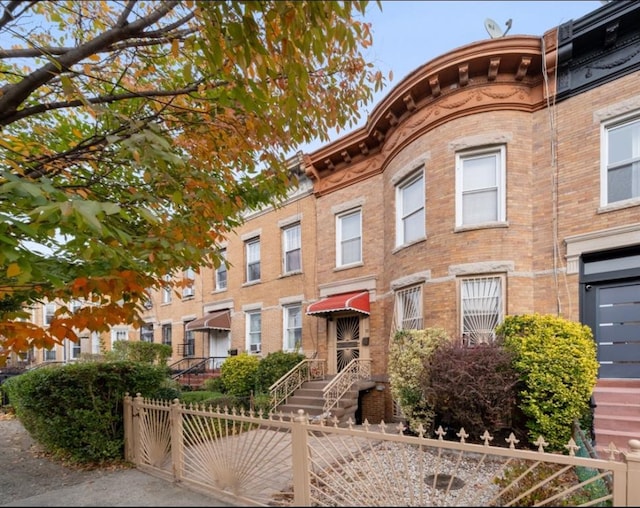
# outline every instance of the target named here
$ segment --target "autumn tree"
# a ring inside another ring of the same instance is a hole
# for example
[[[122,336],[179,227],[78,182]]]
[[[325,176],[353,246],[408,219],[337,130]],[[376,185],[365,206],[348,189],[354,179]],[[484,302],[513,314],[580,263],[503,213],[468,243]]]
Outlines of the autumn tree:
[[[164,285],[163,275],[180,273],[186,267],[216,266],[221,261],[216,255],[218,242],[242,221],[241,211],[278,204],[294,180],[286,162],[302,143],[326,138],[329,130],[351,126],[384,79],[363,56],[371,41],[370,26],[362,20],[369,2],[299,1],[0,1],[0,358],[33,347],[49,347],[66,339],[77,340],[77,330],[107,331],[112,324],[137,321],[148,290]],[[64,302],[47,328],[29,322],[26,309],[35,303],[54,300]],[[73,313],[70,303],[76,300],[88,304]]]

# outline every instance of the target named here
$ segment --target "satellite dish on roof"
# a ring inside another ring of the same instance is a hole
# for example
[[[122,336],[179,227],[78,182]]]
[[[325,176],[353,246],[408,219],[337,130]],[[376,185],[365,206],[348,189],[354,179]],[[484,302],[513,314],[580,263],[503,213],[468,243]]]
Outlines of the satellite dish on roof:
[[[501,30],[497,22],[490,18],[486,18],[484,24],[486,29],[491,38],[499,38],[505,36],[510,29],[512,25],[512,19],[507,20],[506,24],[507,28],[504,32]]]

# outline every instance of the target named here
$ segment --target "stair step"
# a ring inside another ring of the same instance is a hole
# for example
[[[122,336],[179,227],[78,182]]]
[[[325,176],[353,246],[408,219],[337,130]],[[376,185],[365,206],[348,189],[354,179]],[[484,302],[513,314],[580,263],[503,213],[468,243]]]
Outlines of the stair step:
[[[640,379],[614,378],[602,378],[597,381],[596,388],[607,388],[611,387],[622,388],[635,388],[640,389]]]
[[[640,388],[626,387],[596,387],[593,393],[593,397],[596,404],[606,403],[635,404],[640,403]]]
[[[630,417],[640,417],[640,404],[605,402],[599,402],[596,407],[595,414],[604,416],[608,415]]]
[[[603,454],[602,450],[606,449],[612,443],[620,450],[628,450],[629,448],[628,441],[632,439],[637,439],[637,434],[638,433],[618,430],[604,429],[598,430],[596,429],[595,434],[596,440],[595,438],[596,448],[601,456]]]
[[[594,420],[594,428],[597,434],[599,429],[601,433],[603,429],[614,429],[617,431],[629,432],[634,434],[636,438],[640,438],[640,417],[636,416],[626,416],[606,414],[596,414]]]

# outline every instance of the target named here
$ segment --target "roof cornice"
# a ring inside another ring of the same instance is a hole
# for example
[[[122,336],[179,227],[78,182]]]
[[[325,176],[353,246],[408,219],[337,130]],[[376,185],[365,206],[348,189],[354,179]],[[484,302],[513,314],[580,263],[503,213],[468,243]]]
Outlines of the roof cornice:
[[[450,120],[484,111],[513,110],[532,112],[545,107],[546,97],[544,91],[543,66],[550,77],[555,70],[557,31],[552,29],[542,37],[530,36],[511,36],[486,40],[460,47],[425,64],[408,75],[375,106],[365,125],[305,156],[305,172],[313,179],[316,194],[323,194],[350,184],[359,179],[368,178],[373,173],[382,171],[381,163],[412,139]],[[547,55],[543,64],[542,52]],[[356,172],[349,176],[342,173],[349,172]],[[548,78],[547,83],[553,84],[553,80]]]

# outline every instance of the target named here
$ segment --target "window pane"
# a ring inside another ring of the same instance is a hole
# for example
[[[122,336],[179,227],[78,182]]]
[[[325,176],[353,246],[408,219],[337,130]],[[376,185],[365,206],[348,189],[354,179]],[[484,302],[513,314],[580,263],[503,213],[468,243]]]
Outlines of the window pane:
[[[423,329],[422,301],[421,297],[422,293],[422,287],[414,287],[397,292],[396,300],[396,324],[395,322],[396,329],[400,328],[405,329]]]
[[[355,213],[341,218],[342,239],[344,240],[349,239],[360,236],[360,213]]]
[[[497,164],[496,155],[492,155],[484,157],[465,159],[463,165],[463,191],[497,186],[496,177],[496,168]]]
[[[172,343],[172,329],[171,325],[163,325],[162,328],[162,343],[166,345],[171,345]]]
[[[300,271],[301,269],[301,253],[300,249],[297,249],[286,253],[285,260],[285,272]]]
[[[422,183],[422,178],[420,178],[403,188],[402,193],[402,199],[403,205],[402,207],[403,217],[423,207],[424,205],[424,195]]]
[[[424,209],[422,208],[413,214],[406,217],[403,224],[404,228],[403,235],[404,233],[404,242],[407,243],[420,238],[424,238],[424,226],[425,222],[424,215]]]
[[[400,245],[425,237],[425,225],[424,221],[425,217],[424,204],[425,199],[424,192],[424,178],[421,176],[398,190],[398,208],[397,213],[399,220],[397,224],[398,229],[397,238],[397,244]]]
[[[361,216],[360,211],[351,214],[339,217],[340,251],[340,255],[339,264],[349,264],[361,261]]]
[[[283,231],[284,239],[284,272],[286,273],[294,271],[299,271],[301,268],[301,242],[300,225],[298,224],[288,228]]]
[[[352,240],[347,241],[342,243],[342,264],[346,264],[355,263],[360,261],[360,237]]]
[[[634,150],[634,145],[638,145],[638,139],[640,136],[640,120],[633,123],[609,129],[608,134],[608,164],[613,164],[627,160],[639,155],[637,149]],[[634,144],[634,139],[636,140]]]
[[[301,334],[302,318],[301,307],[296,305],[285,308],[285,322],[286,326],[285,335],[285,349],[289,350],[293,350],[301,346]]]
[[[247,280],[252,281],[260,279],[260,241],[253,241],[246,244],[247,256]]]
[[[473,224],[497,220],[497,190],[473,193],[463,195],[463,224]]]

